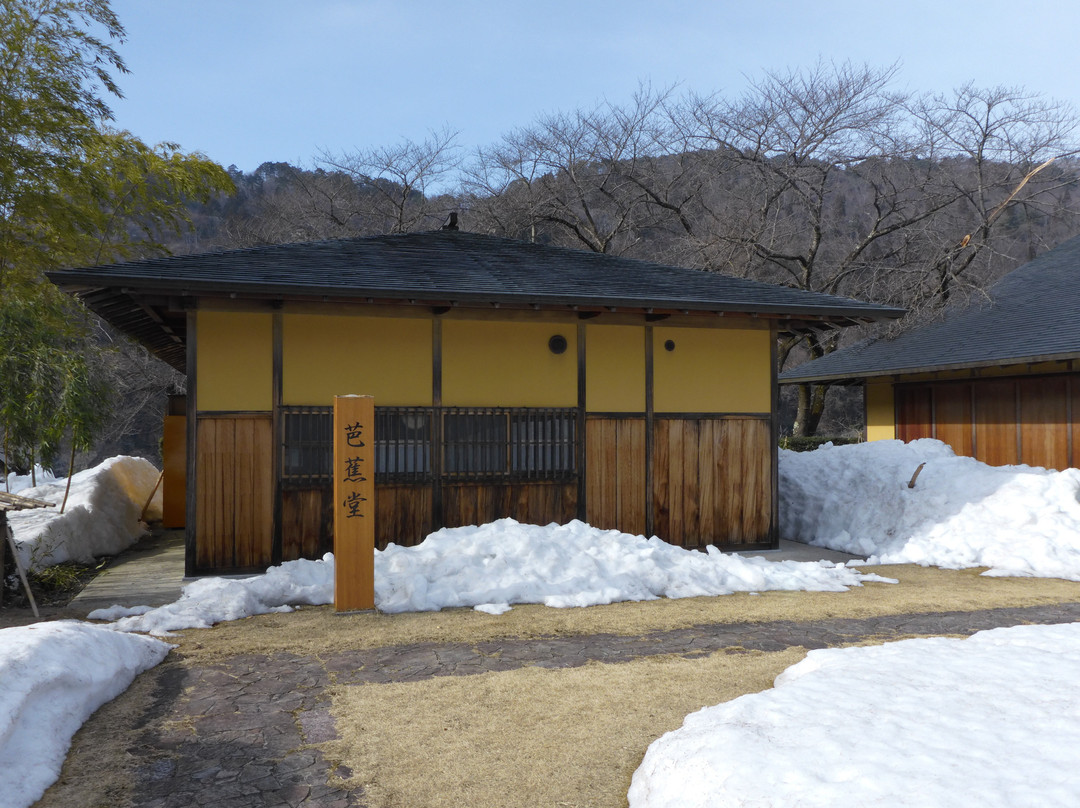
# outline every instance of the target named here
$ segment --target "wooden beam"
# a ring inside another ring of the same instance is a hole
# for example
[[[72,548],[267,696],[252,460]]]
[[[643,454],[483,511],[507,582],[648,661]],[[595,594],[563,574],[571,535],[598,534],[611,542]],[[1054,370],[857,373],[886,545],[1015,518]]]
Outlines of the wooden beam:
[[[655,519],[653,465],[654,441],[654,384],[653,361],[653,326],[645,326],[645,333],[645,434],[644,438],[645,444],[645,537],[654,536],[654,523]]]
[[[374,609],[375,470],[374,463],[374,398],[370,396],[335,396],[333,422],[334,438],[333,481],[334,503],[335,608],[338,612]]]
[[[283,562],[283,502],[282,479],[282,449],[284,440],[282,408],[283,402],[283,314],[282,305],[278,304],[272,312],[272,399],[271,444],[272,515],[271,530],[271,561],[274,566]]]
[[[586,483],[587,467],[586,441],[585,437],[587,400],[586,345],[586,325],[580,321],[577,326],[577,412],[575,434],[575,448],[578,479],[577,498],[577,518],[583,522],[587,521],[587,487]]]
[[[190,308],[187,312],[186,337],[186,437],[187,444],[186,469],[185,558],[185,576],[190,577],[196,575],[197,543],[197,516],[199,504],[197,500],[197,366],[196,311]]]

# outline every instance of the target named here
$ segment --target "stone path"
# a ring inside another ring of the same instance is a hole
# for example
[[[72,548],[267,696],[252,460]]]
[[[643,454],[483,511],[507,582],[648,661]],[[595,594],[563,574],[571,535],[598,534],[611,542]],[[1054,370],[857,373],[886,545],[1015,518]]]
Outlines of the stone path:
[[[1080,602],[1047,606],[785,623],[706,625],[630,637],[608,634],[572,637],[443,644],[427,643],[336,653],[320,658],[290,654],[240,655],[215,665],[191,666],[170,658],[149,675],[156,676],[156,694],[136,739],[128,750],[135,763],[135,805],[141,808],[184,808],[207,805],[219,808],[299,808],[305,806],[340,808],[365,805],[362,791],[348,791],[328,786],[331,764],[311,745],[337,736],[324,691],[331,683],[354,684],[416,681],[441,676],[462,676],[534,666],[561,668],[580,666],[592,660],[615,663],[661,654],[702,656],[724,648],[775,651],[791,647],[822,648],[870,639],[883,640],[911,635],[970,634],[983,629],[1026,623],[1050,624],[1080,620]]]

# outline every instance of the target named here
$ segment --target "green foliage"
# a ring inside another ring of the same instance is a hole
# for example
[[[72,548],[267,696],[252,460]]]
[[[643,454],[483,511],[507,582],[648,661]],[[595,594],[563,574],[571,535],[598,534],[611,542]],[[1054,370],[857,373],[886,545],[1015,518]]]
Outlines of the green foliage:
[[[34,570],[29,573],[30,580],[36,587],[51,593],[67,592],[73,590],[81,589],[84,578],[91,577],[99,568],[70,563],[63,563]]]
[[[205,200],[234,188],[225,170],[199,154],[183,154],[174,143],[150,147],[130,134],[107,127],[112,114],[102,94],[121,95],[112,75],[127,70],[110,42],[123,40],[124,30],[106,0],[0,0],[0,380],[0,426],[6,450],[21,461],[50,460],[65,433],[75,448],[87,449],[108,407],[108,392],[97,373],[99,348],[89,333],[88,317],[80,305],[59,293],[42,275],[49,269],[128,259],[162,252],[161,235],[189,224],[186,203]]]
[[[84,351],[85,341],[73,307],[56,292],[45,293],[36,296],[9,294],[0,299],[0,380],[0,426],[4,428],[5,446],[12,460],[31,467],[36,458],[50,464],[63,434],[68,433],[73,445],[80,449],[88,449],[94,432],[107,411],[108,390],[94,372],[93,358]]]

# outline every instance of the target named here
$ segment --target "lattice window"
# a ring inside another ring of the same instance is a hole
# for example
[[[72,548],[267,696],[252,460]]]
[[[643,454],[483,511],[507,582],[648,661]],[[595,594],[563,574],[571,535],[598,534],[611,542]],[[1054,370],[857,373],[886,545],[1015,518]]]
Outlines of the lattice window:
[[[376,481],[385,482],[420,482],[432,480],[434,472],[434,420],[438,411],[442,428],[442,475],[448,479],[559,480],[572,479],[577,472],[576,442],[577,438],[576,411],[572,409],[375,407],[375,441]],[[327,486],[332,484],[332,407],[282,407],[282,477],[287,486]]]
[[[572,478],[576,472],[576,411],[570,409],[504,408],[450,408],[443,412],[444,473],[450,478],[496,478],[554,480]]]
[[[421,481],[430,479],[432,468],[432,412],[430,408],[396,407],[377,407],[375,413],[375,439],[376,479],[386,481]]]
[[[281,408],[282,418],[282,477],[288,484],[299,486],[323,486],[332,484],[332,436],[333,424],[332,407],[300,407],[290,406]]]

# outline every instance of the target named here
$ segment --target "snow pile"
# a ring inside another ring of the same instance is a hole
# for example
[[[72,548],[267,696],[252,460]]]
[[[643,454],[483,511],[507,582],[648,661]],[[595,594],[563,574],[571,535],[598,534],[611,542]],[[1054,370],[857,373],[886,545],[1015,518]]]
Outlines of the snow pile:
[[[564,525],[535,526],[504,519],[479,527],[445,528],[430,535],[417,547],[390,546],[375,557],[376,604],[384,612],[427,611],[450,607],[484,607],[487,612],[515,603],[539,603],[555,607],[577,607],[617,602],[730,594],[737,591],[793,590],[840,591],[866,580],[883,580],[830,562],[771,562],[760,557],[746,558],[709,548],[707,553],[685,550],[654,537],[649,539],[612,530],[601,530],[576,520]]]
[[[24,489],[31,488],[33,484],[43,485],[55,481],[56,477],[51,470],[44,469],[39,465],[35,463],[34,470],[34,475],[18,475],[12,471],[7,475],[6,486],[2,489],[9,493],[20,494]]]
[[[805,660],[779,675],[774,688],[688,715],[682,727],[651,744],[627,794],[631,808],[692,808],[696,806],[913,806],[1040,806],[1076,804],[1080,788],[1080,769],[1075,764],[1080,741],[1080,624],[1053,626],[1025,626],[981,632],[968,639],[916,639],[879,646],[811,651]]]
[[[158,480],[159,472],[150,462],[140,458],[121,456],[112,458],[95,467],[73,475],[65,513],[60,514],[59,509],[64,497],[66,479],[55,480],[33,487],[19,490],[20,496],[55,503],[55,507],[12,512],[7,516],[13,529],[21,561],[27,567],[39,568],[65,562],[91,563],[95,556],[114,555],[129,546],[147,531],[140,521],[141,510]],[[148,519],[161,519],[161,494],[160,486],[147,512]]]
[[[291,561],[269,569],[265,574],[248,578],[204,578],[185,585],[180,600],[157,608],[141,606],[130,608],[116,606],[91,612],[87,618],[95,620],[116,620],[110,627],[123,631],[147,632],[159,636],[167,636],[172,631],[187,628],[207,628],[219,622],[230,621],[257,614],[291,611],[295,604],[321,605],[333,603],[334,585],[333,555],[328,553],[321,561],[301,560]]]
[[[811,453],[780,452],[780,536],[867,557],[871,563],[912,563],[953,569],[982,566],[993,568],[986,574],[1052,577],[1080,580],[1080,470],[1051,471],[1025,466],[991,467],[967,457],[958,457],[941,441],[926,439],[911,442],[883,441],[847,446],[825,446]],[[924,462],[913,488],[908,483]]]
[[[96,709],[124,691],[138,674],[158,664],[168,654],[169,646],[153,638],[120,634],[84,623],[63,621],[0,630],[0,804],[6,808],[24,808],[35,802],[58,777],[73,734]]]
[[[555,607],[586,606],[620,601],[730,594],[734,592],[775,590],[842,591],[866,581],[896,582],[829,562],[770,562],[761,557],[745,558],[711,549],[707,554],[676,547],[658,539],[596,529],[580,522],[542,527],[504,519],[487,525],[439,530],[414,547],[389,546],[385,551],[375,551],[375,602],[381,612],[432,611],[450,607],[473,607],[493,615],[505,612],[512,603],[541,603]],[[324,604],[333,602],[333,555],[328,553],[321,561],[293,561],[270,569],[265,575],[242,579],[203,579],[186,585],[180,601],[156,609],[115,607],[90,613],[90,619],[117,620],[116,629],[160,634],[183,628],[207,627],[218,622],[271,611],[288,611],[294,604]]]

